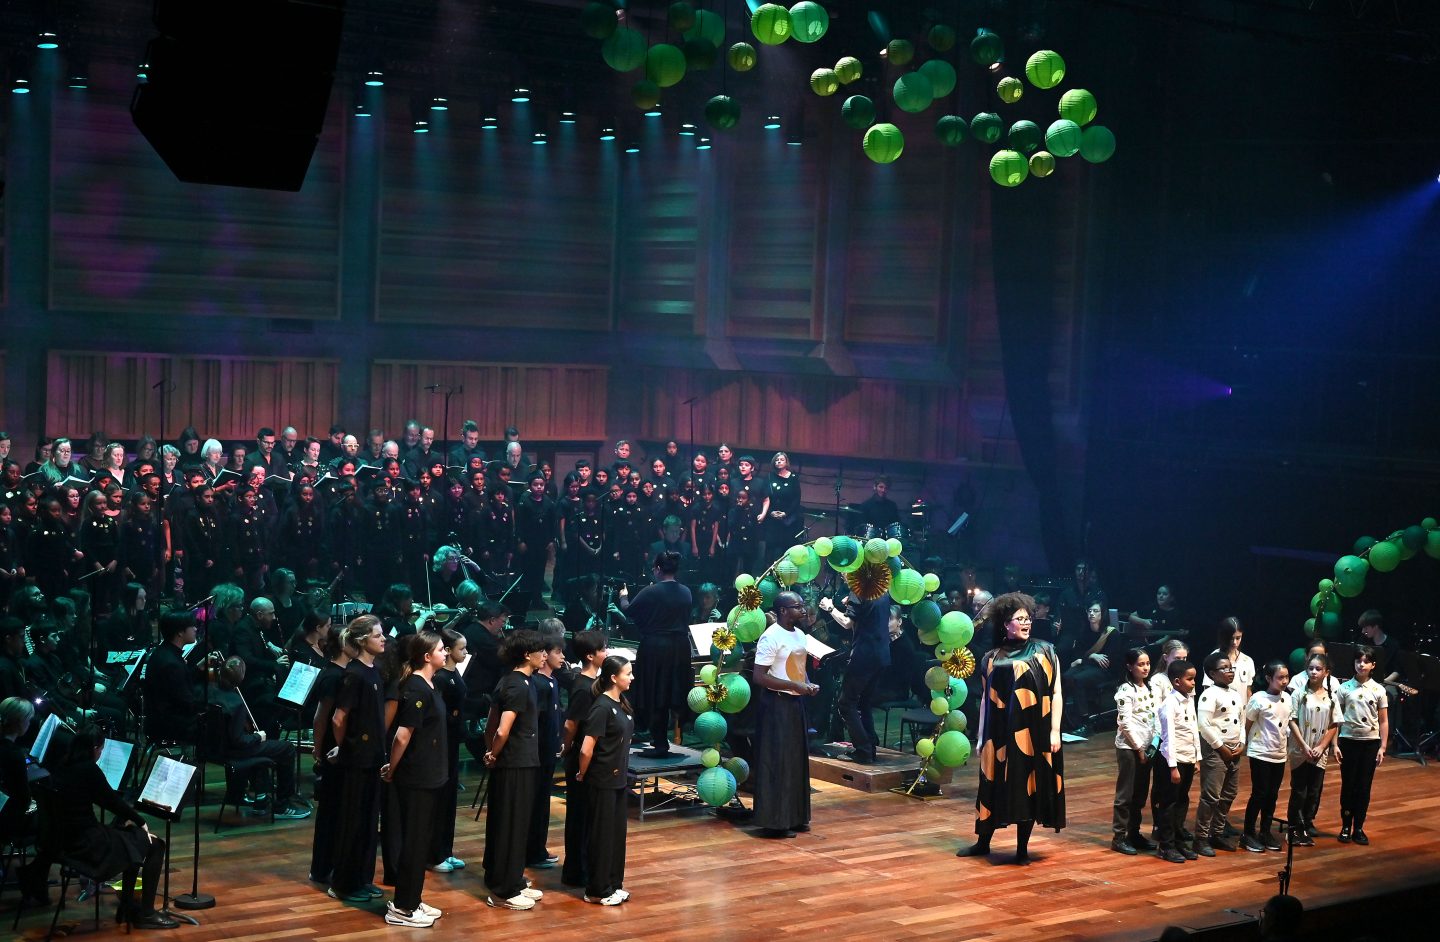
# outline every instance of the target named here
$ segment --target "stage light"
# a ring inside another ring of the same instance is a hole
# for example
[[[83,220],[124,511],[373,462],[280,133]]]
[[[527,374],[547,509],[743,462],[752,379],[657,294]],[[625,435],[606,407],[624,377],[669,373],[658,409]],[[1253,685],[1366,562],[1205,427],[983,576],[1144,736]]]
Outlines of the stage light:
[[[798,147],[803,145],[805,131],[804,112],[797,109],[792,115],[787,124],[787,146]]]
[[[681,125],[681,128],[678,133],[682,136],[695,136],[697,132],[697,128],[695,124],[687,122]]]
[[[534,133],[531,143],[537,145],[544,145],[548,143],[547,136],[545,132],[538,131]]]
[[[697,150],[708,150],[712,148],[712,146],[710,138],[702,137],[697,145]]]
[[[36,48],[43,50],[53,50],[59,48],[58,37],[54,32],[45,31],[38,34]]]
[[[531,99],[531,94],[529,89],[522,87],[517,87],[512,90],[511,99],[512,103],[528,103]]]
[[[67,87],[74,89],[88,89],[88,78],[82,71],[72,70],[72,73],[67,80]]]
[[[414,122],[413,133],[420,134],[429,132],[428,122],[421,120],[417,120]]]
[[[780,117],[777,115],[771,115],[766,118],[763,128],[767,130],[773,130],[778,129],[782,126]]]
[[[563,124],[573,124],[577,123],[577,116],[575,112],[571,111],[562,111],[558,123]]]
[[[634,144],[632,143],[625,148],[625,153],[630,154],[635,154],[640,152],[639,144]]]
[[[148,82],[148,72],[150,68],[149,63],[142,63],[137,67],[136,80],[142,84]]]
[[[493,131],[499,129],[498,118],[491,116],[487,116],[482,119],[481,128],[482,131]]]
[[[601,128],[600,141],[614,141],[616,138],[615,128],[611,127]]]
[[[366,118],[371,117],[371,112],[367,105],[361,104],[356,104],[354,112],[354,116],[358,118]]]
[[[30,93],[29,83],[27,79],[20,77],[12,78],[11,93],[21,95]]]
[[[645,112],[644,116],[648,118],[662,117],[662,112],[658,106]]]
[[[368,71],[364,85],[371,87],[380,87],[384,85],[383,71],[377,69]]]
[[[435,97],[431,99],[430,110],[435,111],[448,111],[448,99],[443,97]]]

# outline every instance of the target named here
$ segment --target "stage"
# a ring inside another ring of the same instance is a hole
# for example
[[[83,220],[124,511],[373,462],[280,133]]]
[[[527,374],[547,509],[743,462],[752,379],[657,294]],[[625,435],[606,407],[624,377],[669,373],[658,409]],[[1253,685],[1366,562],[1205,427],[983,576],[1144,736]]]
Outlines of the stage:
[[[1275,890],[1283,855],[1238,852],[1176,866],[1147,855],[1125,857],[1108,850],[1113,780],[1112,739],[1099,733],[1088,742],[1066,745],[1069,826],[1060,834],[1036,832],[1029,868],[1010,865],[1008,832],[996,836],[997,853],[986,860],[956,859],[953,851],[973,837],[974,768],[962,769],[941,799],[926,801],[814,781],[813,831],[793,839],[768,840],[701,810],[631,820],[626,885],[634,898],[617,908],[588,905],[559,882],[559,868],[529,872],[546,897],[533,912],[487,909],[480,875],[484,828],[468,809],[472,792],[461,793],[456,854],[470,864],[463,872],[427,875],[425,900],[445,911],[431,938],[545,939],[549,942],[640,939],[733,940],[818,936],[848,940],[970,939],[1152,940],[1167,923],[1199,928],[1243,924]],[[217,908],[197,914],[202,924],[165,933],[165,938],[200,940],[406,938],[416,931],[385,926],[382,904],[359,908],[334,901],[305,879],[309,856],[310,821],[247,824],[212,835],[213,806],[204,808],[201,889],[218,897]],[[1389,758],[1376,776],[1367,847],[1337,844],[1339,770],[1327,775],[1318,847],[1297,849],[1292,889],[1309,910],[1440,882],[1440,802],[1435,799],[1437,769]],[[189,890],[189,826],[176,830],[174,892]],[[1377,930],[1392,932],[1400,926],[1391,906],[1341,907],[1333,912],[1377,919]],[[41,938],[51,916],[48,911],[27,913],[20,926],[23,938]],[[564,801],[552,801],[551,852],[561,853]],[[89,928],[90,906],[74,904],[74,891],[61,921]],[[3,903],[7,928],[15,902],[12,889]],[[1348,929],[1325,937],[1342,942],[1360,933]],[[119,937],[112,923],[92,938]],[[1321,916],[1332,929],[1340,915]],[[108,897],[101,913],[114,914]]]

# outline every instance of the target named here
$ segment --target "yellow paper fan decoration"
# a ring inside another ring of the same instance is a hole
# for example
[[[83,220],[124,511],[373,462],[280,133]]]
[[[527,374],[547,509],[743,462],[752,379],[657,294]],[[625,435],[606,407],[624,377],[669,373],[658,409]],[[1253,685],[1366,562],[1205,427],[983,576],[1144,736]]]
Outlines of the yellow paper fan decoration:
[[[712,645],[716,648],[722,651],[728,652],[734,648],[737,640],[734,632],[726,628],[720,628],[715,631],[712,636]]]
[[[972,652],[968,648],[960,647],[955,649],[942,661],[940,666],[952,677],[959,679],[967,679],[972,676],[976,668],[976,660]]]
[[[740,591],[738,598],[739,605],[746,610],[754,610],[760,608],[763,603],[763,595],[758,587],[751,585]]]
[[[862,600],[867,601],[877,599],[888,591],[891,581],[892,573],[887,563],[865,563],[857,571],[845,574],[845,580],[852,593]]]
[[[725,700],[729,694],[728,688],[724,684],[718,683],[707,685],[707,699],[712,704],[717,704]]]

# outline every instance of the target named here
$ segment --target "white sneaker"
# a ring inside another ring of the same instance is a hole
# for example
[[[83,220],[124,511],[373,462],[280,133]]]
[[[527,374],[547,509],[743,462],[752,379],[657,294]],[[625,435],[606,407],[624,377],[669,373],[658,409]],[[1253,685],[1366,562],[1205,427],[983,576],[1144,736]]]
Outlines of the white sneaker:
[[[527,898],[536,901],[543,899],[544,894],[542,890],[528,886],[521,890],[521,894]]]
[[[465,861],[452,856],[447,858],[445,862],[449,864],[454,870],[464,869],[466,865]]]
[[[421,913],[434,919],[439,919],[444,913],[439,909],[429,905],[421,901],[417,908]]]
[[[435,918],[418,909],[408,914],[401,910],[396,909],[392,903],[387,905],[387,910],[385,916],[386,923],[391,925],[418,928],[427,928],[433,925]]]
[[[508,899],[498,901],[492,896],[487,896],[486,904],[491,907],[518,910],[529,910],[534,908],[536,904],[534,900],[524,895],[517,895]]]
[[[456,868],[447,860],[428,867],[432,872],[445,873],[450,873]]]
[[[606,906],[618,906],[624,901],[617,892],[605,897],[593,897],[589,895],[584,896],[585,902]]]
[[[627,890],[622,888],[616,890],[613,895],[619,897],[620,901],[623,902],[628,901],[631,895]]]

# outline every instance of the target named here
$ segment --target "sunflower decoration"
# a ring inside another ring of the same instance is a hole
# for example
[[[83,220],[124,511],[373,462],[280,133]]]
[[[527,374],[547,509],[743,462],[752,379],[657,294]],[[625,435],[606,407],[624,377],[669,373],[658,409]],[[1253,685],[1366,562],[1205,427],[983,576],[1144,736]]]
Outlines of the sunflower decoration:
[[[976,660],[974,654],[967,648],[962,646],[954,649],[940,662],[940,666],[952,677],[959,679],[968,679],[974,672],[976,668]]]
[[[716,628],[712,636],[711,642],[714,648],[727,653],[735,647],[737,640],[735,633],[727,627]]]
[[[763,603],[763,595],[760,589],[756,586],[752,584],[744,588],[739,591],[738,600],[740,606],[746,610],[754,610],[760,608]]]
[[[858,598],[864,601],[874,600],[885,594],[889,589],[893,573],[886,562],[872,563],[867,562],[854,572],[845,574],[845,581],[851,592]]]
[[[725,700],[729,694],[729,690],[726,685],[718,682],[706,686],[707,699],[710,704],[716,705]]]

